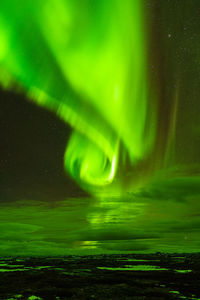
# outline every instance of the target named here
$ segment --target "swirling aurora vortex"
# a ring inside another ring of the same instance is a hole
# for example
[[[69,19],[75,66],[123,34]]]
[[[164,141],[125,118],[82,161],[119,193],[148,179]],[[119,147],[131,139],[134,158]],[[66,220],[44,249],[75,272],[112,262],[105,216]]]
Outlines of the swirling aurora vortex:
[[[11,82],[16,81],[27,93],[29,98],[41,105],[53,111],[71,126],[73,130],[64,155],[64,163],[71,176],[87,189],[91,186],[103,186],[112,182],[116,174],[119,161],[125,152],[131,165],[134,164],[149,152],[154,142],[155,132],[148,115],[148,125],[147,120],[148,105],[150,101],[150,95],[146,68],[147,52],[144,22],[144,14],[141,0],[103,0],[99,1],[89,0],[34,0],[9,0],[0,2],[0,67],[1,73],[0,80],[3,86],[10,88]]]

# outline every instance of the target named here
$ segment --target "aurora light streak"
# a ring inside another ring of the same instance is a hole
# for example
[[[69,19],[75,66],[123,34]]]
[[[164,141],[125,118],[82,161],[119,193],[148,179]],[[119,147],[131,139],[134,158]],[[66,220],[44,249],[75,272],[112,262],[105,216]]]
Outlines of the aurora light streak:
[[[0,4],[0,49],[1,81],[4,86],[8,88],[14,80],[27,91],[28,97],[42,106],[54,111],[58,116],[71,125],[74,130],[64,155],[65,167],[70,173],[84,188],[88,189],[90,185],[103,186],[112,182],[116,174],[119,161],[123,161],[122,166],[129,159],[131,165],[144,158],[151,149],[155,140],[156,118],[155,108],[149,111],[148,106],[154,102],[148,84],[148,78],[146,70],[147,52],[142,1],[138,0],[133,1],[127,0],[122,4],[120,0],[84,1],[57,0],[33,1],[21,1],[11,0]]]

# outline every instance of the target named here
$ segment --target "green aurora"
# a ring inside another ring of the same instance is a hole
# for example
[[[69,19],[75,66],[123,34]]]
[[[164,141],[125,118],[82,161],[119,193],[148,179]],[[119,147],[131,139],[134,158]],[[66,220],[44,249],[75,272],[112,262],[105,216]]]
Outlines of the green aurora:
[[[0,118],[3,125],[1,141],[6,150],[1,150],[2,164],[0,175],[0,255],[51,255],[138,252],[199,252],[200,210],[200,104],[199,100],[200,60],[199,52],[200,38],[198,9],[200,5],[198,0],[174,1],[126,0],[100,0],[45,0],[26,1],[9,0],[0,2],[0,57],[1,107]],[[48,171],[45,177],[38,172],[35,166]],[[55,125],[54,131],[47,129],[46,121]],[[65,174],[55,165],[64,163]]]
[[[1,5],[0,21],[1,27],[0,35],[1,43],[1,62],[7,74],[3,73],[2,82],[5,86],[9,86],[11,78],[19,83],[27,92],[28,97],[34,100],[40,105],[52,110],[60,117],[71,125],[74,130],[68,143],[65,155],[65,167],[77,181],[88,189],[90,185],[95,186],[103,186],[111,183],[115,176],[119,161],[123,157],[124,165],[128,159],[132,165],[145,156],[152,148],[155,138],[156,116],[154,109],[149,110],[148,98],[151,98],[151,107],[154,102],[153,96],[148,86],[148,80],[146,72],[146,41],[142,8],[142,4],[140,0],[133,1],[127,0],[122,6],[121,1],[87,1],[83,2],[58,0],[44,1],[23,1],[23,5],[19,6],[15,0],[11,0]]]

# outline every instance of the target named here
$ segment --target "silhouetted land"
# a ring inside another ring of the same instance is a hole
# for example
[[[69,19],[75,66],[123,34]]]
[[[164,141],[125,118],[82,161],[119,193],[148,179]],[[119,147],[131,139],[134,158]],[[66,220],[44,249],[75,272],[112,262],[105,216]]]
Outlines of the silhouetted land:
[[[64,299],[136,299],[140,300],[185,299],[200,299],[200,254],[158,254],[148,254],[108,255],[86,256],[46,257],[2,257],[0,260],[0,299],[28,299],[32,300],[41,299],[55,300]]]

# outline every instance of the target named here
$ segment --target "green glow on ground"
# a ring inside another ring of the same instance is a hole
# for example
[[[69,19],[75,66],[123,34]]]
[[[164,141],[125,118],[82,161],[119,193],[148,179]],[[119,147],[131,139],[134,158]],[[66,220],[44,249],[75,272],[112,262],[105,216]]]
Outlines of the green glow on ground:
[[[170,269],[164,268],[160,268],[159,266],[145,265],[136,265],[134,266],[132,265],[128,265],[124,267],[118,267],[114,268],[110,267],[98,267],[98,269],[108,270],[125,271],[165,271]]]
[[[177,273],[189,273],[193,271],[191,270],[177,270],[179,269],[175,270]]]
[[[146,259],[118,259],[124,261],[139,262],[160,262],[160,260],[148,259],[144,260]]]
[[[87,198],[66,199],[52,204],[39,201],[26,200],[0,204],[0,237],[1,241],[0,250],[0,256],[15,255],[57,255],[78,254],[121,253],[149,253],[162,252],[177,253],[177,257],[182,253],[199,252],[199,231],[200,217],[197,213],[200,208],[199,196],[200,192],[200,185],[198,180],[185,180],[171,179],[167,181],[159,180],[153,182],[138,193],[125,195],[121,197],[108,197],[103,199]],[[2,264],[8,263],[2,260]]]

